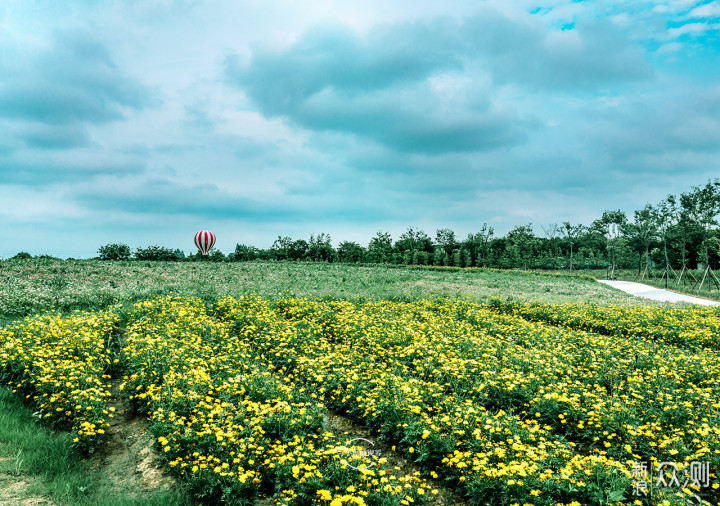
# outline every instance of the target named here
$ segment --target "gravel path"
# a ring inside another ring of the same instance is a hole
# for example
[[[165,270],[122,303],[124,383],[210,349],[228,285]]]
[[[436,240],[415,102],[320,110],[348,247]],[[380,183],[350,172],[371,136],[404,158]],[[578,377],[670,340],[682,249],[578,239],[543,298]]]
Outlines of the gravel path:
[[[720,302],[700,298],[674,292],[639,283],[626,281],[604,280],[598,280],[598,281],[623,291],[632,295],[649,299],[661,301],[678,302],[685,302],[708,306],[720,306]]]

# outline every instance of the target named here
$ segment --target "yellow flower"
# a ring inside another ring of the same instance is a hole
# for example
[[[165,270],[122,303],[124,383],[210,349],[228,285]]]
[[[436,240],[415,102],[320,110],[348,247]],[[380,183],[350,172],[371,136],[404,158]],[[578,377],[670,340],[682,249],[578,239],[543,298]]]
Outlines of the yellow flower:
[[[330,501],[332,498],[330,491],[326,490],[322,489],[324,490],[318,490],[316,494],[320,496],[320,499],[327,501]]]

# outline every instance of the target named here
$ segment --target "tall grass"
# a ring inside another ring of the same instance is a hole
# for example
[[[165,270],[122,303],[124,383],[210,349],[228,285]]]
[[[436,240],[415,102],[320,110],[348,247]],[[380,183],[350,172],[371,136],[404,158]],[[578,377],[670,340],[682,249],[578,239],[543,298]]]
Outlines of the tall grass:
[[[252,262],[248,263],[106,262],[94,260],[18,259],[0,261],[0,319],[16,318],[51,310],[67,311],[76,309],[85,310],[104,308],[114,304],[126,304],[149,299],[159,295],[184,294],[212,300],[225,295],[239,296],[245,293],[252,293],[268,298],[287,292],[306,297],[319,297],[411,300],[431,296],[467,296],[483,300],[493,297],[512,297],[526,300],[556,302],[587,300],[601,304],[618,303],[638,303],[633,298],[607,289],[585,275],[539,275],[518,271],[500,271],[487,269],[425,268],[398,268],[393,266],[281,262]]]
[[[16,487],[12,498],[4,497],[4,491],[0,487],[0,503],[11,504],[3,501],[10,499],[19,501],[39,496],[59,504],[83,506],[119,506],[132,505],[152,506],[192,504],[183,489],[178,487],[172,490],[140,491],[120,488],[99,469],[94,469],[73,450],[70,433],[57,432],[38,424],[31,411],[21,400],[6,387],[0,387],[0,476],[5,475],[5,483],[22,482],[27,484],[26,488]]]

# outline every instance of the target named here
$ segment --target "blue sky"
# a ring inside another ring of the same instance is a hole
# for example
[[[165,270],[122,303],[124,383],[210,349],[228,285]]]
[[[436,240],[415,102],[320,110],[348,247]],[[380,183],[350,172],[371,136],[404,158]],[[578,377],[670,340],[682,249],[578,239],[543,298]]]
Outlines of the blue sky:
[[[0,11],[0,210],[1,258],[23,251],[78,257],[94,257],[100,245],[120,241],[134,248],[157,244],[193,252],[193,233],[204,228],[216,232],[218,248],[228,254],[239,242],[268,248],[278,235],[309,239],[310,234],[329,233],[335,245],[346,239],[364,244],[380,229],[397,237],[411,225],[433,236],[437,228],[450,227],[461,239],[488,222],[500,236],[516,225],[532,222],[538,236],[549,223],[589,223],[611,208],[632,211],[720,176],[720,1],[489,1],[169,0],[47,1],[3,0]]]

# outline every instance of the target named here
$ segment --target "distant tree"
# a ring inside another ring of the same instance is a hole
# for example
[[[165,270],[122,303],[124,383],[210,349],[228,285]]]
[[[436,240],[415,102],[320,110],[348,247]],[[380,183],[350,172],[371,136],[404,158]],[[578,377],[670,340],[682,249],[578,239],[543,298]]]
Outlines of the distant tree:
[[[257,248],[243,244],[236,244],[235,251],[233,255],[233,261],[251,261],[257,259]]]
[[[638,271],[639,276],[644,265],[647,266],[650,258],[650,246],[657,240],[659,225],[657,212],[649,203],[641,210],[634,211],[634,222],[625,224],[625,232],[628,237],[630,245],[635,249],[639,256]]]
[[[711,180],[703,187],[693,187],[691,192],[681,194],[680,202],[687,216],[691,218],[698,226],[701,232],[700,255],[705,267],[710,265],[710,250],[708,246],[708,240],[711,235],[711,230],[719,224],[717,218],[720,213],[720,179]]]
[[[443,258],[446,254],[443,248],[437,245],[434,249],[432,260],[433,265],[438,266],[444,265],[443,264]]]
[[[276,260],[275,250],[271,248],[267,249],[256,249],[256,259],[264,261],[269,261]]]
[[[527,225],[519,226],[515,227],[506,235],[510,243],[511,255],[519,260],[523,270],[527,268],[531,260],[533,254],[533,250],[537,243],[537,239],[533,233],[532,224],[528,223]]]
[[[675,196],[670,194],[656,206],[656,211],[662,248],[663,260],[667,265],[681,268],[687,266],[687,253],[688,231],[683,219],[681,210],[678,200]]]
[[[435,243],[442,248],[446,252],[449,257],[453,252],[459,245],[455,237],[455,233],[450,229],[445,228],[436,230],[436,238]]]
[[[463,262],[463,258],[462,251],[459,249],[455,249],[451,257],[452,261],[452,264],[457,267],[462,267],[464,266]]]
[[[280,260],[288,260],[292,246],[293,242],[292,238],[287,236],[284,237],[278,236],[271,247],[275,259]]]
[[[622,210],[615,211],[605,211],[600,219],[595,221],[590,227],[596,230],[603,233],[606,238],[606,248],[609,254],[611,264],[612,268],[625,266],[624,259],[629,248],[626,240],[623,236],[627,229],[627,216]]]
[[[463,255],[462,259],[464,268],[465,267],[471,267],[473,263],[473,257],[470,251],[466,249],[464,249],[462,254]]]
[[[569,246],[569,267],[571,270],[574,268],[573,263],[573,258],[574,250],[576,242],[581,235],[585,232],[585,227],[581,224],[573,226],[569,221],[564,221],[561,229],[561,233],[564,237],[566,241]]]
[[[375,236],[369,242],[367,250],[367,261],[371,263],[382,263],[391,261],[392,249],[392,239],[390,233],[386,232],[378,231]]]
[[[126,244],[113,243],[115,244],[108,244],[100,247],[98,251],[100,261],[101,260],[109,260],[116,261],[129,259],[131,255],[131,248]]]
[[[337,253],[332,246],[331,242],[331,238],[329,234],[321,233],[315,237],[311,234],[307,250],[305,256],[306,258],[313,261],[324,261],[333,262],[337,257]]]
[[[354,242],[344,241],[339,244],[337,251],[339,261],[353,263],[361,262],[365,253],[365,249],[360,245]]]
[[[211,249],[208,256],[209,256],[210,261],[217,262],[221,262],[226,261],[226,257],[225,256],[221,251],[213,248],[214,249]]]
[[[162,261],[178,261],[179,259],[175,251],[171,249],[155,245],[156,246],[150,246],[146,248],[137,248],[134,254],[134,258],[137,260]]]
[[[545,234],[547,250],[550,256],[554,256],[558,252],[559,246],[559,238],[561,233],[561,229],[557,223],[553,223],[546,226],[541,226],[544,234]]]
[[[424,251],[431,252],[433,249],[433,245],[432,241],[423,230],[417,230],[410,226],[407,231],[403,233],[394,245],[395,250],[403,253],[409,251]]]
[[[478,233],[473,236],[474,240],[478,243],[478,248],[475,253],[476,265],[482,267],[486,267],[488,262],[488,256],[494,231],[493,227],[487,225],[487,223],[483,223],[483,225]]]
[[[287,249],[287,258],[290,260],[300,260],[304,259],[308,251],[309,246],[308,242],[302,239],[298,239],[288,244]]]

